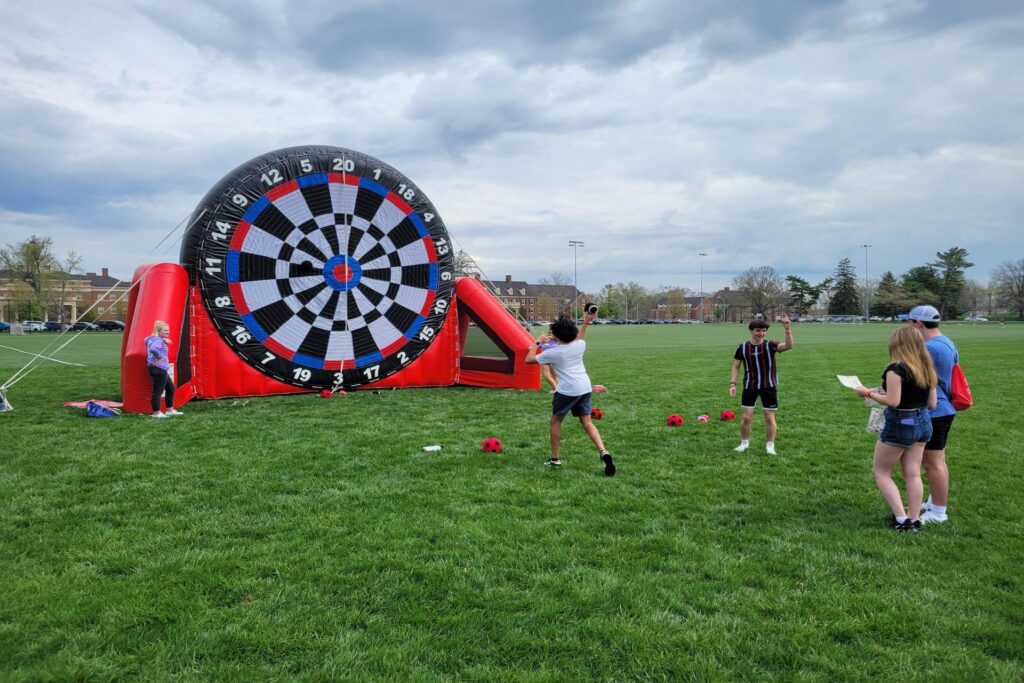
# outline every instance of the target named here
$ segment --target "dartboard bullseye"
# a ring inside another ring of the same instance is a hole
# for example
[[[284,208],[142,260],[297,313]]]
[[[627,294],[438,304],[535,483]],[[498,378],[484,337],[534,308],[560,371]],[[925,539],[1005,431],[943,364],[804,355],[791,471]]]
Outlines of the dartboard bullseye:
[[[181,260],[199,286],[204,306],[224,340],[247,364],[280,381],[305,388],[352,387],[380,380],[408,365],[428,347],[440,329],[450,305],[454,282],[451,246],[444,223],[427,197],[399,171],[369,156],[339,147],[296,147],[266,154],[238,167],[209,192],[197,208],[182,247]]]

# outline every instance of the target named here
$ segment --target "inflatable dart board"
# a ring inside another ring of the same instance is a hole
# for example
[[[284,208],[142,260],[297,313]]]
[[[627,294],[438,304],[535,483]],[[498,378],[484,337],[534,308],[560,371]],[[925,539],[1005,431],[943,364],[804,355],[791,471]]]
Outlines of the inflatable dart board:
[[[368,155],[339,147],[311,146],[281,149],[247,161],[223,178],[201,201],[182,243],[181,259],[218,334],[245,363],[280,382],[308,389],[355,387],[381,379],[401,370],[425,351],[439,331],[452,302],[454,284],[453,255],[445,225],[429,199],[411,181],[394,168]]]

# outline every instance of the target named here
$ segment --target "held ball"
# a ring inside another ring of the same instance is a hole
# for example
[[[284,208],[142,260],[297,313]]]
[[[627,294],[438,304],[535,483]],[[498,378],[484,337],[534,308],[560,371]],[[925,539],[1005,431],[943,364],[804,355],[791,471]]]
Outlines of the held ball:
[[[596,314],[598,311],[598,306],[593,303],[587,303],[584,307],[585,312],[588,314]]]
[[[720,421],[731,421],[735,419],[735,413],[730,410],[723,410],[720,414]]]
[[[591,416],[593,420],[598,420],[602,419],[604,414],[603,410],[596,408],[592,408],[591,412]]]
[[[697,417],[697,422],[702,423],[707,423],[709,420],[709,416],[705,414],[701,415]]]
[[[497,437],[489,437],[482,442],[482,451],[490,453],[500,453],[502,449],[502,443]]]
[[[666,419],[666,424],[671,427],[677,427],[682,426],[684,421],[681,415],[677,414],[670,414]]]

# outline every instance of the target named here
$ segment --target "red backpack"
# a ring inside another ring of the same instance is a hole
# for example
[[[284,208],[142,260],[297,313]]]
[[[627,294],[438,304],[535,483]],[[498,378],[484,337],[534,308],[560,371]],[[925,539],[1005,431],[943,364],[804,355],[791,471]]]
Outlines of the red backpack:
[[[951,404],[958,412],[966,410],[973,405],[973,399],[969,385],[958,362],[955,362],[952,368],[950,384],[949,399]]]
[[[954,355],[954,362],[952,368],[948,392],[948,397],[951,405],[958,412],[966,410],[973,405],[973,399],[969,385],[963,372],[959,364],[958,353],[950,340],[944,336],[940,336],[935,339],[943,341],[947,347]]]

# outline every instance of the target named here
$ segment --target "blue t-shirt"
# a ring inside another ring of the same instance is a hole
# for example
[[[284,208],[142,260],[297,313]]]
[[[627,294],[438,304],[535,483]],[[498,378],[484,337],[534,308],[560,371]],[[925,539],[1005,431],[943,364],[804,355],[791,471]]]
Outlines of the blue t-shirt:
[[[958,352],[952,341],[944,335],[939,335],[926,341],[926,347],[932,357],[938,377],[937,396],[937,405],[930,413],[931,417],[940,417],[957,414],[949,400],[949,394],[953,364],[958,362]]]

